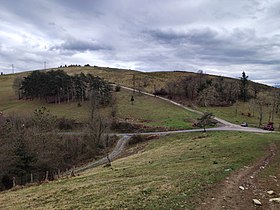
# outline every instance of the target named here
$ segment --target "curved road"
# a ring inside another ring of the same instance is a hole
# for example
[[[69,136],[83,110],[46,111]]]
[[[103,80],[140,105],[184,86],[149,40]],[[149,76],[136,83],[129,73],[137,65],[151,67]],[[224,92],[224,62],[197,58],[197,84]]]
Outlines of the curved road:
[[[202,129],[194,129],[190,130],[180,130],[174,131],[156,132],[134,133],[112,134],[121,137],[118,141],[117,144],[114,149],[109,155],[109,157],[111,161],[116,159],[120,157],[125,148],[125,147],[129,140],[133,135],[164,135],[178,133],[201,132],[205,131]],[[246,127],[242,127],[238,125],[234,124],[222,119],[215,117],[214,119],[221,123],[222,125],[221,127],[213,128],[208,128],[207,131],[239,131],[248,132],[265,133],[269,133],[272,131],[267,131],[262,129]],[[107,157],[105,157],[97,161],[89,163],[75,169],[75,172],[78,173],[82,172],[86,170],[108,163],[108,161]],[[195,110],[173,101],[165,98],[163,97],[155,96],[158,98],[164,100],[177,106],[192,112],[203,115],[203,113],[199,111]],[[122,86],[121,85],[122,88],[127,90],[134,91],[134,89],[128,87]],[[143,94],[150,96],[155,97],[154,95],[146,92],[140,91]],[[76,133],[74,134],[78,134],[80,133]]]

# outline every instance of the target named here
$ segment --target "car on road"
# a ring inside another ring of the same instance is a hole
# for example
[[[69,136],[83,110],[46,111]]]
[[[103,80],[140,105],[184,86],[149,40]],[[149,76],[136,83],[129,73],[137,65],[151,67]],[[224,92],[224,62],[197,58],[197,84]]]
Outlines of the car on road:
[[[269,122],[268,124],[264,126],[264,130],[273,131],[274,131],[273,123],[274,124],[273,122]]]
[[[240,126],[244,127],[248,127],[248,123],[246,122],[244,122],[240,124],[242,125]]]

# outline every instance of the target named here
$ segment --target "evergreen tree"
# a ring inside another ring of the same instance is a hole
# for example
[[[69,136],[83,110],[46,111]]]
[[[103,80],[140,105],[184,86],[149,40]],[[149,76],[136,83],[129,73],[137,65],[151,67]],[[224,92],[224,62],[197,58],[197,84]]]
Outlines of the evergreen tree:
[[[31,74],[23,79],[22,84],[20,89],[22,92],[22,96],[26,98],[31,100],[35,99],[44,100],[48,103],[55,103],[59,104],[67,101],[68,103],[73,99],[77,100],[80,103],[90,99],[93,92],[94,92],[95,96],[99,97],[100,105],[109,105],[111,98],[111,94],[112,88],[106,81],[101,78],[97,76],[93,76],[90,74],[85,75],[84,73],[72,76],[67,75],[63,70],[53,71],[53,70],[48,72],[36,71],[32,72]]]
[[[242,75],[240,78],[240,96],[245,103],[249,98],[248,93],[248,77],[243,70]]]

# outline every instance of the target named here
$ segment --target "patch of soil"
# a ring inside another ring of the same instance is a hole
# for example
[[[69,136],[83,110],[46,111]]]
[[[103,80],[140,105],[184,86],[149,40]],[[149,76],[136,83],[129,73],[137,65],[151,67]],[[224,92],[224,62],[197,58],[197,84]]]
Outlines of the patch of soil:
[[[197,209],[210,210],[230,209],[230,210],[234,209],[238,210],[242,209],[246,210],[251,209],[257,209],[261,210],[272,209],[280,209],[280,204],[269,202],[269,199],[273,197],[279,197],[280,190],[279,185],[277,187],[277,178],[273,177],[274,180],[270,178],[264,179],[258,178],[257,174],[267,166],[274,159],[277,148],[275,144],[270,144],[268,151],[266,156],[262,158],[250,167],[245,167],[233,173],[223,181],[215,186],[215,187],[206,193],[205,197],[199,199],[200,204]],[[279,193],[276,195],[268,195],[267,191],[271,189]],[[253,199],[258,199],[263,205],[256,205],[253,203]],[[245,189],[240,189],[239,186],[243,187]]]

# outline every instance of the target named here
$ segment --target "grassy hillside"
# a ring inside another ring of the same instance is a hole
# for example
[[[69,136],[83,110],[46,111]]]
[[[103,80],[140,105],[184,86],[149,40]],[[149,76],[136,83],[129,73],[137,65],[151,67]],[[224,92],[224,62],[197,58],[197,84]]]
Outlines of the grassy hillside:
[[[117,117],[119,117],[123,119],[127,119],[132,122],[141,123],[148,126],[160,126],[167,127],[170,129],[191,129],[193,123],[199,116],[198,114],[190,112],[184,109],[178,107],[165,101],[159,99],[155,97],[151,97],[149,96],[136,94],[134,97],[135,100],[133,105],[130,104],[130,100],[131,92],[123,90],[117,93],[118,107]]]
[[[120,92],[116,92],[117,104],[118,109],[117,112],[117,118],[120,120],[127,120],[133,123],[139,123],[148,126],[159,126],[174,129],[190,129],[194,120],[198,118],[198,115],[177,107],[165,101],[148,96],[136,94],[134,97],[135,98],[134,105],[131,105],[130,100],[132,92],[122,89]],[[18,100],[17,97],[12,88],[13,81],[15,77],[14,75],[0,76],[0,110],[6,114],[12,114],[14,113],[29,116],[37,108],[43,106],[47,107],[53,114],[58,116],[76,120],[81,122],[88,119],[89,107],[88,103],[85,102],[81,107],[78,107],[76,101],[69,104],[63,103],[59,105],[55,104],[48,104],[36,100],[32,101],[26,100]],[[96,74],[107,77],[105,71],[101,71]],[[103,111],[110,114],[110,107],[103,110]],[[117,72],[112,75],[118,74]]]
[[[238,102],[238,104],[234,104],[233,106],[223,107],[204,107],[199,108],[201,111],[214,113],[214,115],[221,118],[233,123],[237,124],[241,124],[242,122],[246,122],[248,123],[250,127],[258,127],[259,125],[259,109],[256,105],[254,108],[247,101],[246,103],[242,102]],[[263,117],[262,124],[265,125],[268,123],[269,119],[269,110],[267,106],[263,106]],[[275,114],[273,122],[274,122],[274,128],[278,130],[280,125],[280,118],[279,114]],[[250,117],[247,113],[251,113]],[[237,113],[236,111],[237,108]]]
[[[177,81],[182,78],[189,75],[196,75],[195,73],[175,71],[177,72],[147,72],[147,73],[136,71],[122,69],[118,69],[102,67],[69,67],[65,68],[59,68],[70,74],[89,73],[97,76],[97,75],[111,82],[131,87],[133,87],[133,77],[135,77],[135,83],[136,87],[140,82],[145,91],[153,92],[155,88],[158,89],[165,86],[167,82],[173,81]],[[28,73],[22,73],[20,74],[0,76],[0,111],[4,111],[6,113],[10,113],[14,112],[28,115],[35,109],[43,105],[48,107],[53,113],[59,116],[63,116],[81,121],[85,120],[87,117],[87,105],[78,108],[76,103],[56,105],[46,104],[36,101],[31,101],[17,100],[16,96],[12,88],[13,81],[16,76],[23,76]],[[162,102],[158,101],[151,102],[152,99],[144,97],[137,99],[137,105],[141,105],[141,106],[134,106],[133,111],[131,106],[127,106],[127,97],[130,97],[128,92],[126,97],[122,93],[117,96],[119,99],[119,110],[118,117],[122,119],[128,118],[138,122],[141,121],[147,125],[162,125],[162,123],[170,127],[185,128],[184,120],[187,118],[191,119],[198,117],[188,113],[180,111],[169,112],[168,115],[161,112],[166,108],[156,111],[157,107],[162,107]],[[247,113],[252,111],[247,103],[240,103],[237,116],[235,113],[235,105],[230,107],[212,107],[200,110],[213,112],[217,116],[238,124],[244,121],[248,122],[250,126],[254,126],[258,125],[258,113],[256,108],[255,113],[251,118],[246,116]],[[268,118],[268,112],[265,112],[263,123],[266,123]],[[179,109],[173,106],[169,106],[169,110]],[[154,120],[158,118],[156,114],[160,114],[161,120]],[[275,123],[279,124],[280,120],[276,118]],[[259,84],[263,88],[268,88],[267,86]],[[231,78],[224,78],[227,80],[235,80]],[[209,75],[212,78],[217,77]],[[156,105],[161,102],[160,106]],[[147,107],[143,109],[143,105]],[[192,120],[186,120],[189,122]]]
[[[243,166],[253,162],[264,154],[267,147],[270,142],[274,142],[279,148],[280,144],[278,135],[274,134],[255,134],[236,132],[211,132],[207,133],[198,133],[171,135],[139,145],[129,150],[139,150],[136,154],[113,162],[113,169],[100,167],[87,171],[86,173],[74,178],[52,182],[38,186],[29,187],[14,191],[0,192],[0,209],[127,209],[179,209],[194,208],[196,204],[195,201],[208,189],[214,184],[232,172],[224,169],[230,169],[235,170]]]

